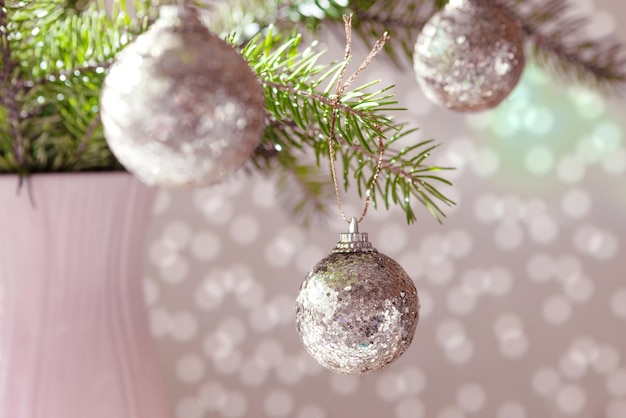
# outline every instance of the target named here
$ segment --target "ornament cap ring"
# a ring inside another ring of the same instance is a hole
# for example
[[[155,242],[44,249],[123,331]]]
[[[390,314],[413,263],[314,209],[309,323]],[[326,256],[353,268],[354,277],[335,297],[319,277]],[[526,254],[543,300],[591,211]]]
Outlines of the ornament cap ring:
[[[340,240],[332,251],[334,253],[368,252],[375,252],[377,251],[368,240],[368,233],[359,233],[358,228],[358,221],[356,217],[352,217],[349,224],[349,233],[340,233]]]

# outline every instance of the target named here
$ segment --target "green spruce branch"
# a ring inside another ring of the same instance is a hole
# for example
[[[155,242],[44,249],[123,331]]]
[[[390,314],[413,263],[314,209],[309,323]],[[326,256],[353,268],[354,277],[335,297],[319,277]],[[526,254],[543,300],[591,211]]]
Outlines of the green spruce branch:
[[[414,2],[399,0],[236,0],[218,3],[198,0],[188,1],[208,12],[208,27],[234,41],[264,83],[267,107],[267,123],[262,143],[252,160],[257,171],[276,174],[284,197],[295,196],[290,206],[304,217],[326,208],[331,189],[325,167],[328,156],[329,121],[334,108],[339,113],[336,128],[336,148],[343,188],[351,188],[363,195],[371,182],[378,153],[377,138],[384,135],[385,146],[381,177],[372,192],[373,204],[398,205],[404,209],[410,222],[415,220],[414,202],[422,203],[438,220],[444,216],[443,207],[453,203],[438,191],[447,181],[440,175],[443,168],[427,165],[427,159],[436,146],[431,140],[393,151],[415,130],[393,120],[389,115],[399,109],[388,87],[381,88],[372,83],[356,86],[342,93],[339,102],[331,90],[344,64],[320,64],[321,52],[313,45],[305,46],[302,37],[311,34],[321,26],[340,22],[344,13],[354,14],[354,31],[369,43],[386,30],[393,36],[385,46],[387,53],[399,62],[400,54],[411,56],[416,36],[426,20],[444,4],[446,0],[421,0]],[[0,172],[27,173],[54,171],[115,170],[123,169],[108,149],[99,119],[99,94],[107,68],[119,51],[156,19],[159,5],[178,3],[173,0],[155,0],[113,1],[113,10],[105,10],[105,1],[69,0],[20,1],[0,0]],[[542,4],[529,0],[491,0],[519,20],[539,62],[567,80],[583,81],[605,90],[626,80],[621,46],[612,40],[587,41],[579,34],[580,21],[562,18],[568,10],[565,0],[548,0]]]
[[[389,87],[372,91],[377,81],[360,85],[342,93],[339,104],[335,100],[333,88],[344,67],[343,63],[325,65],[318,62],[323,52],[316,51],[314,46],[300,50],[301,35],[295,34],[282,41],[270,31],[266,37],[257,37],[241,51],[264,83],[269,120],[263,140],[263,149],[276,150],[277,154],[308,148],[313,150],[317,164],[328,158],[329,152],[330,121],[333,110],[338,112],[335,136],[338,142],[335,152],[342,164],[342,181],[344,189],[348,190],[350,185],[355,184],[359,195],[363,197],[372,180],[378,158],[378,137],[383,136],[385,146],[380,179],[371,196],[374,206],[381,198],[387,208],[391,204],[398,205],[405,211],[408,222],[414,222],[417,218],[412,204],[414,199],[425,205],[439,221],[445,214],[440,206],[454,203],[437,191],[436,183],[450,184],[436,173],[446,168],[425,165],[425,161],[435,147],[430,140],[408,147],[400,151],[393,151],[392,145],[415,131],[395,121],[387,114],[398,109]],[[266,153],[259,153],[256,158],[267,159]]]
[[[210,30],[224,37],[231,36],[234,44],[243,45],[251,39],[260,34],[264,34],[270,26],[275,31],[286,33],[296,30],[304,34],[316,32],[320,25],[329,21],[340,21],[347,10],[348,0],[330,0],[322,2],[314,0],[234,0],[218,2],[205,1],[209,4],[204,9],[206,16],[204,20]]]
[[[589,23],[589,19],[580,16],[570,17],[571,2],[564,0],[553,0],[537,3],[527,0],[501,0],[500,6],[518,21],[526,38],[530,40],[534,57],[539,65],[568,82],[576,82],[607,93],[616,92],[615,87],[622,87],[626,79],[626,53],[618,41],[609,36],[598,39],[590,39],[582,33]]]
[[[351,0],[347,12],[354,14],[354,24],[355,32],[366,42],[375,38],[384,31],[388,31],[391,40],[385,46],[385,53],[397,64],[401,63],[400,59],[403,55],[411,60],[417,36],[428,19],[437,9],[436,2],[428,0],[407,1],[401,0],[381,0],[377,1],[367,0]]]
[[[303,25],[312,30],[325,23],[341,23],[343,14],[353,14],[354,31],[368,44],[386,30],[390,35],[390,41],[385,46],[385,52],[398,65],[402,55],[411,61],[416,39],[426,21],[435,13],[445,6],[448,0],[419,0],[415,1],[395,0],[328,0],[323,2],[306,0],[273,0],[264,7],[264,0],[252,0],[255,7],[251,7],[249,0],[235,0],[221,3],[215,8],[211,22],[228,22],[228,26],[217,24],[216,29],[227,31],[229,27],[238,34],[240,43],[244,43],[256,34],[264,32],[271,25],[284,30],[291,30]],[[476,0],[492,2],[491,7],[499,7],[517,21],[531,47],[531,53],[536,62],[558,79],[566,83],[579,83],[604,92],[614,92],[616,87],[626,82],[626,57],[622,43],[609,35],[599,39],[590,39],[582,33],[590,20],[584,16],[570,17],[571,3],[566,0]]]
[[[579,83],[606,93],[615,92],[626,82],[626,53],[622,44],[611,36],[606,36],[601,39],[590,39],[582,33],[590,20],[584,16],[570,17],[571,3],[566,0],[476,0],[492,2],[491,7],[497,7],[502,9],[518,22],[531,48],[532,55],[538,65],[550,72],[555,78],[567,83]],[[402,0],[352,0],[346,10],[355,14],[354,27],[364,40],[370,41],[385,29],[390,32],[393,42],[386,50],[395,62],[399,62],[397,52],[402,50],[408,58],[412,58],[415,41],[425,22],[447,2],[437,0],[410,2]]]
[[[6,29],[9,25],[9,20],[6,6],[4,0],[0,0],[0,44],[2,60],[2,67],[0,72],[2,79],[2,102],[4,106],[3,119],[8,126],[3,128],[1,132],[2,136],[9,136],[14,140],[2,144],[1,149],[12,156],[17,172],[23,172],[25,161],[25,152],[26,144],[21,130],[22,120],[22,114],[20,107],[19,99],[23,96],[26,84],[19,76],[19,62],[14,59],[12,52],[12,45],[10,37],[10,32]]]
[[[81,1],[46,0],[48,1],[2,2],[0,26],[3,38],[3,74],[7,75],[11,67],[10,77],[4,77],[3,103],[11,130],[0,129],[0,171],[23,174],[53,171],[113,170],[123,169],[108,149],[99,121],[99,93],[106,70],[118,52],[138,34],[146,29],[154,10],[148,2],[135,2],[133,20],[119,7],[107,14],[99,4]]]

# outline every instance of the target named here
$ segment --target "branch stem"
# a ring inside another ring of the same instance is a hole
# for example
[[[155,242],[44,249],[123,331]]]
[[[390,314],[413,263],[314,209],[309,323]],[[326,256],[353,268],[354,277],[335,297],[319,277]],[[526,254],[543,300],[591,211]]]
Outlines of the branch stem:
[[[572,81],[579,79],[583,81],[590,80],[599,87],[605,87],[609,84],[626,82],[626,58],[619,59],[619,45],[613,41],[607,38],[598,41],[581,39],[568,41],[567,37],[580,33],[580,29],[586,24],[586,19],[570,19],[561,17],[568,11],[569,5],[563,0],[549,0],[530,13],[522,14],[509,5],[505,4],[505,0],[496,0],[493,5],[500,8],[518,23],[525,37],[532,42],[536,51],[559,62],[558,68],[564,77]],[[541,30],[544,23],[551,23],[555,27],[551,31]]]
[[[84,153],[95,130],[99,123],[101,122],[100,113],[98,112],[88,126],[83,137],[76,150],[76,154],[75,159],[78,161],[83,153]]]
[[[293,120],[287,119],[281,120],[273,120],[271,125],[278,126],[283,125],[294,131],[299,131],[300,136],[306,136],[312,139],[316,137],[322,137],[324,132],[318,127],[305,131],[303,131]],[[420,181],[419,176],[407,171],[395,164],[389,159],[383,158],[381,161],[381,166],[384,170],[400,176],[412,182],[416,182]],[[363,155],[373,162],[377,161],[379,154],[369,151],[362,146],[360,144],[348,141],[340,135],[336,135],[336,138],[341,145],[346,147],[350,150]],[[411,166],[412,169],[420,168],[425,166],[421,165]]]
[[[336,103],[333,99],[317,93],[313,93],[305,90],[298,89],[288,85],[270,81],[262,81],[268,86],[286,92],[290,93],[317,101],[329,106],[331,108],[335,107],[339,110],[358,117],[362,119],[366,119],[371,116],[371,113],[366,113],[341,103],[342,102]]]

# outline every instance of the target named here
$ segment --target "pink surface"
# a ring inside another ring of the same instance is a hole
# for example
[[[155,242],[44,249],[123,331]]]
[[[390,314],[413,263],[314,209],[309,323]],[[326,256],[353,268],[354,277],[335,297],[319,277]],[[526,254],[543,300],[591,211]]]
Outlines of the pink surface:
[[[0,418],[168,418],[170,412],[145,310],[142,284],[143,242],[155,193],[125,173],[42,175],[33,176],[16,197],[17,177],[0,176],[0,278],[4,283],[4,310],[0,318]],[[29,198],[28,187],[32,190],[34,207]]]

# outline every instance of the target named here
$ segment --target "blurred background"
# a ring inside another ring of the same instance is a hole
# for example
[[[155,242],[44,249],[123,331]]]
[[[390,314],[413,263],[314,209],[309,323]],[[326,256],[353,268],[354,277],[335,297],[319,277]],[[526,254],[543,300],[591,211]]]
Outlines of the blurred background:
[[[176,418],[230,417],[323,418],[350,417],[443,418],[489,417],[500,418],[626,418],[626,191],[625,104],[623,96],[603,96],[583,88],[561,85],[530,64],[513,94],[494,111],[471,115],[450,112],[429,103],[420,92],[409,63],[400,69],[380,55],[362,76],[395,84],[398,101],[409,110],[397,116],[421,128],[413,140],[433,138],[443,144],[433,155],[433,163],[457,168],[446,175],[455,185],[446,191],[457,203],[440,226],[422,207],[418,207],[419,222],[408,226],[399,210],[372,209],[360,227],[379,250],[397,260],[415,281],[421,301],[421,317],[412,346],[398,361],[380,373],[362,377],[336,375],[320,367],[304,350],[295,331],[292,306],[301,282],[315,263],[328,254],[347,227],[329,199],[329,212],[307,226],[294,219],[274,193],[276,179],[241,175],[224,184],[191,192],[159,192],[146,249],[145,288],[153,335],[157,340]],[[593,18],[588,33],[599,36],[615,32],[626,43],[625,6],[621,0],[575,0],[575,10]],[[342,28],[331,28],[321,34],[322,47],[329,49],[328,59],[342,57],[344,45]],[[353,195],[345,195],[348,216],[360,213],[360,201]],[[355,49],[355,63],[364,58],[370,47],[360,44]]]

